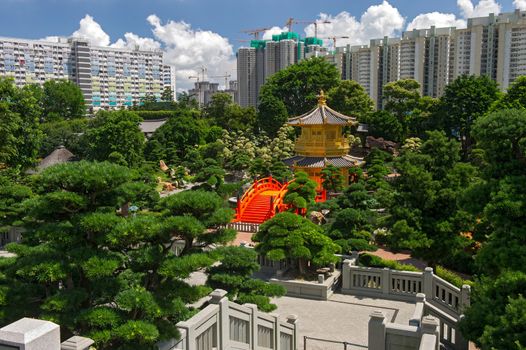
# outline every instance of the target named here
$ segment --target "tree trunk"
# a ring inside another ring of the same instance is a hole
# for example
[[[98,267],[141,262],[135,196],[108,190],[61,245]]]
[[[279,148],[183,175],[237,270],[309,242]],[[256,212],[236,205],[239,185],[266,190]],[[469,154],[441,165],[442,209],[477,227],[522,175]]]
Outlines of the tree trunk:
[[[124,203],[121,207],[121,215],[124,217],[128,217],[129,213],[129,204],[131,203],[128,202]]]
[[[305,273],[305,262],[303,258],[298,258],[298,269],[301,276],[303,276]]]

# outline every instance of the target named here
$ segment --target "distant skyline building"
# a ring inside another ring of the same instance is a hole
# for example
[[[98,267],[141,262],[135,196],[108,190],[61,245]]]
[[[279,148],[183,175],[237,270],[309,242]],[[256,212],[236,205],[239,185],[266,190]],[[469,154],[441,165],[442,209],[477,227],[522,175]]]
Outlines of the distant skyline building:
[[[232,102],[238,103],[237,98],[237,81],[229,81],[228,89],[224,90],[219,90],[219,83],[215,83],[207,81],[199,81],[194,83],[194,87],[188,91],[188,95],[192,98],[196,100],[200,106],[205,106],[209,104],[212,100],[213,95],[217,93],[224,93],[229,94],[232,98]]]
[[[364,88],[380,110],[383,105],[383,88],[385,84],[402,79],[413,79],[419,82],[421,95],[437,98],[444,94],[446,86],[461,75],[486,75],[498,83],[501,90],[505,91],[516,78],[526,74],[526,11],[517,10],[513,12],[468,19],[467,28],[459,29],[454,27],[417,29],[402,33],[401,37],[373,39],[366,45],[338,47],[332,52],[323,47],[323,41],[316,38],[299,39],[297,33],[284,33],[273,36],[271,41],[253,40],[250,48],[240,48],[238,52],[238,74],[240,103],[244,105],[257,106],[260,87],[271,75],[305,58],[324,57],[336,66],[344,80],[355,80]],[[262,81],[258,73],[263,70],[265,79]],[[252,52],[250,56],[250,66],[248,62],[248,52]],[[265,58],[261,67],[261,57]]]
[[[78,38],[59,38],[57,42],[41,40],[30,40],[0,37],[0,76],[13,78],[17,86],[21,87],[32,83],[42,85],[46,81],[56,79],[63,79],[75,82],[82,91],[87,106],[94,110],[127,107],[139,104],[142,98],[148,95],[152,95],[159,99],[165,87],[171,87],[172,91],[176,91],[175,71],[174,67],[163,64],[163,52],[159,50],[148,51],[119,48],[93,46],[86,40]]]
[[[382,91],[385,84],[402,79],[414,79],[420,83],[422,96],[441,97],[447,85],[463,74],[486,75],[497,82],[504,92],[517,77],[526,75],[526,11],[515,10],[515,12],[468,19],[467,29],[456,29],[455,27],[418,29],[404,32],[400,38],[372,39],[368,45],[338,47],[334,53],[325,53],[325,58],[340,70],[342,79],[351,79],[363,86],[378,108],[382,108]]]

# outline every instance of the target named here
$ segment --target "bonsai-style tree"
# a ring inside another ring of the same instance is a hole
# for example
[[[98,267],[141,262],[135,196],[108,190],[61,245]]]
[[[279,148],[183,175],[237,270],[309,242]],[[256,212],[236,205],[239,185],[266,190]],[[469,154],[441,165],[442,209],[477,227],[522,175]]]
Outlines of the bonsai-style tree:
[[[232,220],[234,214],[232,210],[224,206],[224,202],[222,198],[214,192],[200,191],[184,191],[171,196],[166,197],[161,200],[159,205],[164,211],[169,226],[176,237],[185,240],[185,246],[183,250],[183,255],[193,249],[194,241],[205,243],[225,243],[231,241],[235,236],[235,231],[230,229],[220,228],[220,226],[227,224]]]
[[[336,262],[337,258],[334,254],[339,252],[340,248],[329,237],[325,235],[320,227],[303,217],[292,213],[285,212],[277,215],[260,226],[260,231],[253,236],[253,240],[258,243],[256,246],[256,251],[261,254],[272,260],[277,261],[289,258],[293,261],[295,266],[301,275],[305,274],[309,261],[312,266],[322,266],[327,264]]]
[[[321,173],[322,181],[322,185],[324,189],[330,192],[340,192],[343,188],[343,183],[344,179],[341,173],[340,169],[339,169],[333,165],[329,165],[323,169]]]
[[[139,208],[151,210],[157,198],[154,186],[142,181],[137,173],[125,167],[109,163],[82,162],[61,164],[44,170],[35,181],[35,196],[24,201],[26,228],[21,243],[11,243],[6,248],[17,256],[0,260],[0,323],[6,324],[23,317],[43,318],[61,324],[63,336],[82,334],[95,340],[97,350],[152,349],[157,342],[179,336],[175,324],[192,316],[186,305],[197,300],[211,289],[204,287],[192,287],[184,282],[191,272],[210,265],[215,261],[203,252],[179,257],[172,252],[172,225],[157,214],[143,209],[130,217],[118,212],[129,201]]]
[[[317,185],[314,181],[309,178],[307,173],[299,171],[295,174],[295,178],[293,182],[289,184],[287,192],[284,198],[284,203],[291,205],[293,210],[305,211],[308,205],[314,203],[316,196],[316,189]]]
[[[270,303],[270,297],[280,296],[284,295],[286,291],[282,286],[271,284],[262,280],[250,277],[261,268],[257,260],[257,254],[253,249],[242,247],[235,247],[231,246],[217,249],[214,253],[219,255],[220,264],[209,268],[209,274],[208,283],[213,289],[220,288],[228,291],[230,299],[239,303],[253,303],[257,305],[260,310],[267,312],[272,311],[276,309],[276,305]]]

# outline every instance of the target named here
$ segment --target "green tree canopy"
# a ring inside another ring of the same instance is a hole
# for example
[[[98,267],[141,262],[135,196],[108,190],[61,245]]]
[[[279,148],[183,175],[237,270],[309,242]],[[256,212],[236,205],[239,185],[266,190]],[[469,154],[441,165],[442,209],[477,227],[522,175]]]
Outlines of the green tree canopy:
[[[314,266],[322,266],[329,263],[334,263],[337,259],[334,254],[340,251],[339,246],[332,242],[330,238],[323,234],[322,229],[307,219],[295,214],[286,212],[278,214],[260,226],[260,230],[253,236],[253,240],[258,243],[256,246],[256,251],[270,259],[277,261],[289,258],[293,260],[300,274],[306,273],[307,262],[311,261]]]
[[[355,117],[361,121],[365,121],[369,113],[371,113],[374,109],[374,103],[365,90],[360,84],[352,80],[341,80],[336,87],[334,87],[328,91],[328,105],[337,111],[346,115]]]
[[[304,60],[272,75],[261,88],[258,107],[258,125],[272,137],[276,134],[277,130],[284,124],[289,116],[296,116],[306,112],[316,106],[317,100],[317,96],[321,90],[328,91],[339,83],[339,74],[335,66],[328,62],[323,58],[313,58]]]
[[[526,76],[519,76],[511,85],[508,89],[506,93],[502,95],[500,99],[492,108],[493,111],[504,109],[519,109],[526,108]]]
[[[399,119],[392,113],[384,110],[380,110],[374,112],[370,114],[367,120],[369,127],[369,135],[376,137],[381,137],[387,140],[398,142],[400,142],[404,139],[405,135],[405,123],[399,121]]]
[[[390,210],[391,246],[399,248],[413,249],[415,255],[426,259],[430,264],[443,263],[455,263],[455,268],[469,272],[472,267],[471,256],[465,252],[465,248],[469,246],[471,242],[460,233],[473,230],[475,223],[475,218],[461,209],[458,204],[462,191],[471,183],[477,180],[477,170],[469,164],[459,162],[459,144],[454,140],[448,140],[444,133],[433,131],[428,133],[428,140],[424,142],[420,148],[414,151],[407,149],[396,162],[395,167],[399,174],[394,183],[394,191],[393,206]]]
[[[2,324],[9,323],[23,316],[47,319],[61,324],[63,335],[82,334],[95,340],[98,349],[151,349],[156,342],[177,336],[176,323],[193,315],[184,304],[195,301],[209,291],[208,288],[188,286],[183,280],[197,269],[208,266],[215,261],[205,254],[195,254],[178,257],[172,251],[173,239],[171,223],[142,209],[150,209],[158,197],[153,186],[138,180],[138,174],[124,167],[108,163],[83,162],[58,165],[47,169],[36,179],[37,196],[24,202],[27,216],[26,231],[21,244],[12,243],[7,248],[18,256],[1,262],[0,267],[3,277],[0,283],[0,316]],[[136,215],[126,217],[117,213],[128,202],[132,202],[141,209]]]
[[[448,136],[457,138],[460,140],[462,148],[462,154],[465,160],[473,143],[471,132],[472,125],[477,119],[487,113],[494,102],[498,100],[500,95],[496,82],[485,75],[477,76],[469,76],[465,75],[456,79],[445,88],[444,94],[440,100],[436,117],[436,125],[442,126]]]
[[[168,87],[165,87],[161,95],[161,101],[166,102],[173,102],[174,98],[173,97],[173,91],[171,87],[170,86],[166,86]]]
[[[322,169],[321,173],[322,181],[322,185],[325,190],[332,192],[338,192],[343,189],[344,179],[341,170],[333,165],[329,165]]]
[[[100,110],[94,119],[90,120],[87,131],[84,136],[84,142],[86,146],[86,154],[88,159],[101,161],[109,159],[110,154],[116,152],[120,153],[128,165],[134,167],[140,165],[143,159],[143,151],[145,143],[145,138],[139,127],[142,120],[138,115],[133,112],[127,111],[113,111],[109,112]]]
[[[223,93],[217,93],[212,96],[212,101],[204,108],[204,115],[209,118],[212,124],[215,124],[229,131],[236,131],[241,130],[246,132],[248,131],[253,132],[256,124],[256,113],[255,109],[251,107],[243,108],[233,102],[231,94]]]
[[[306,210],[307,206],[314,203],[317,194],[316,190],[317,186],[318,186],[316,182],[310,179],[307,173],[301,171],[297,171],[294,176],[294,181],[289,184],[284,199],[284,203],[291,205],[293,210],[299,210],[303,212]]]
[[[281,286],[269,283],[259,279],[255,279],[250,277],[261,268],[257,260],[257,254],[253,249],[242,247],[229,247],[219,248],[215,253],[219,254],[221,263],[213,266],[209,270],[210,275],[208,282],[213,289],[220,288],[228,291],[230,299],[234,300],[239,303],[253,303],[257,305],[260,310],[267,312],[272,311],[276,309],[276,305],[270,303],[269,297],[283,296],[287,290]]]
[[[172,164],[184,158],[185,154],[192,148],[203,143],[208,127],[206,121],[199,119],[199,115],[198,111],[186,109],[178,109],[172,117],[155,132],[146,145],[145,154],[147,159],[156,162],[163,160],[168,163]]]
[[[225,243],[230,241],[235,238],[235,230],[220,228],[232,220],[234,214],[233,210],[226,207],[221,197],[214,192],[198,191],[185,191],[163,198],[159,204],[165,215],[174,235],[179,237],[185,240],[184,254],[193,248],[194,241],[205,243]]]
[[[383,89],[384,110],[394,114],[400,122],[403,122],[417,106],[421,96],[420,93],[420,85],[416,80],[410,79],[404,79],[386,84]]]
[[[41,143],[43,135],[39,127],[39,121],[42,111],[39,105],[39,96],[35,96],[34,88],[31,86],[27,86],[21,89],[15,86],[13,80],[0,77],[0,164],[15,168],[27,168],[34,165]]]
[[[482,349],[523,349],[526,342],[526,324],[525,320],[526,310],[526,301],[525,297],[526,285],[526,273],[513,271],[503,273],[497,279],[483,278],[477,283],[471,297],[472,307],[465,311],[465,317],[460,324],[463,335],[472,340]]]
[[[71,120],[61,120],[53,122],[43,123],[40,125],[44,135],[40,151],[40,155],[44,157],[50,154],[54,150],[60,146],[64,146],[74,154],[76,155],[80,155],[84,154],[82,135],[86,132],[88,125],[88,118],[78,118]]]
[[[47,80],[43,86],[43,95],[42,99],[43,113],[44,120],[48,122],[61,120],[63,119],[68,120],[85,117],[86,109],[84,98],[82,92],[78,86],[78,85],[73,82],[65,80]]]
[[[260,129],[272,137],[276,135],[279,129],[287,122],[288,118],[287,108],[282,100],[272,95],[272,91],[270,89],[267,91],[261,91],[259,97],[259,101],[257,119],[257,124]]]

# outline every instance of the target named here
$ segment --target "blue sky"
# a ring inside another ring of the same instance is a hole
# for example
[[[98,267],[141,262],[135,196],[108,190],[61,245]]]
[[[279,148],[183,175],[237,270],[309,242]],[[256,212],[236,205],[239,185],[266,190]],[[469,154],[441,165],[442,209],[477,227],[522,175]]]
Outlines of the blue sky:
[[[138,44],[145,48],[163,47],[168,63],[176,65],[182,86],[186,85],[185,77],[194,73],[199,66],[206,65],[211,75],[226,71],[234,73],[236,48],[243,44],[237,39],[249,39],[248,35],[241,33],[243,29],[278,26],[273,30],[279,31],[289,17],[305,20],[324,19],[333,22],[320,29],[320,36],[344,35],[352,37],[341,44],[362,44],[375,37],[386,35],[396,35],[408,28],[427,26],[434,24],[441,26],[451,25],[460,26],[465,25],[465,18],[500,10],[504,12],[511,11],[517,6],[526,9],[526,0],[301,0],[87,0],[0,0],[0,36],[31,38],[41,38],[49,36],[69,36],[76,31],[80,35],[90,38],[99,45],[132,46]],[[293,29],[303,35],[312,33],[312,28],[304,30],[304,25],[296,25]]]
[[[382,1],[358,0],[329,0],[323,1],[305,0],[143,0],[0,0],[0,36],[36,38],[53,35],[68,35],[78,28],[79,20],[87,14],[91,14],[112,38],[121,37],[125,32],[132,31],[142,36],[151,36],[151,28],[145,18],[151,14],[156,14],[163,20],[183,20],[194,27],[214,31],[234,41],[246,37],[238,31],[243,29],[282,25],[288,17],[310,20],[316,18],[320,12],[335,14],[345,10],[358,17],[370,6]],[[435,11],[460,14],[455,0],[391,0],[390,3],[399,10],[403,17],[411,19],[422,13]],[[503,11],[510,11],[513,7],[512,0],[501,0]]]

